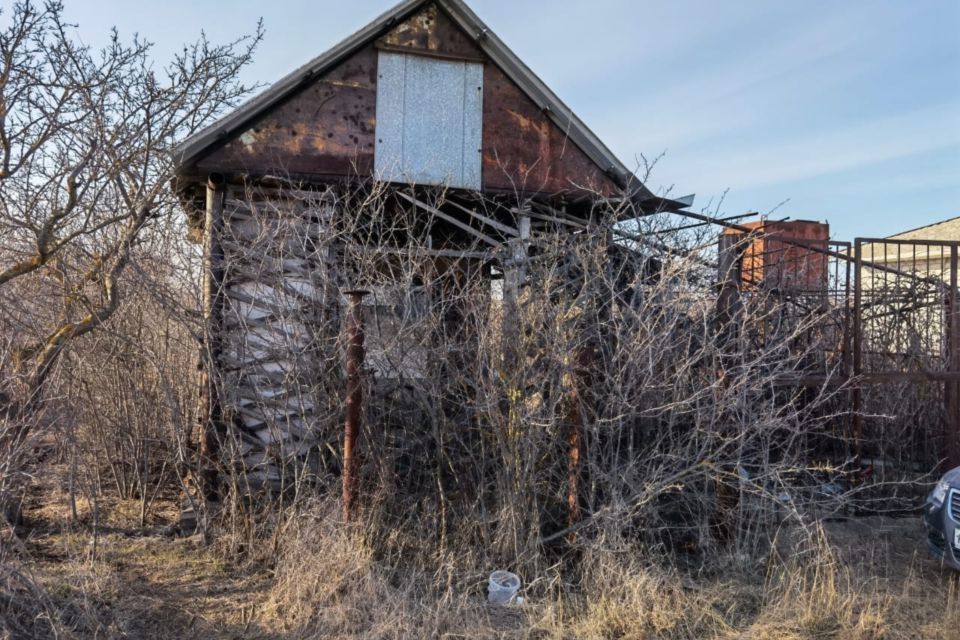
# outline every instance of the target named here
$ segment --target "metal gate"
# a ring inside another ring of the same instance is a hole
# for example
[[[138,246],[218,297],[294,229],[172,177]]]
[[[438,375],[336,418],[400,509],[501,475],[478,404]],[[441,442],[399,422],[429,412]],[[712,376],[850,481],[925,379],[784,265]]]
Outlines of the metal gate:
[[[903,471],[932,470],[937,464],[960,465],[960,317],[957,292],[959,242],[912,239],[859,238],[854,241],[853,326],[853,440],[863,461],[875,463],[879,471],[893,467]]]

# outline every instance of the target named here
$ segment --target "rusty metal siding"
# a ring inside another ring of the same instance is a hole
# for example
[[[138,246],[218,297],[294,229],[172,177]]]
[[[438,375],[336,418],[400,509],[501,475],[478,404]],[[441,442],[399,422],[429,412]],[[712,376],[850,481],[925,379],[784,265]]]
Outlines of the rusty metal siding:
[[[483,68],[482,64],[437,59],[380,50],[378,72],[375,171],[378,178],[387,181],[437,185],[479,190],[481,186],[481,151]]]
[[[242,172],[254,175],[274,174],[281,175],[292,174],[310,176],[369,175],[373,168],[375,119],[377,52],[371,44],[320,77],[316,81],[260,119],[240,135],[200,160],[197,165],[200,172],[219,171]]]
[[[377,122],[379,59],[382,55],[407,53],[430,60],[459,65],[470,64],[481,58],[488,60],[469,69],[482,69],[482,78],[477,79],[482,110],[478,118],[465,123],[463,152],[473,148],[482,149],[479,167],[464,159],[462,184],[487,191],[587,195],[592,192],[610,196],[618,194],[616,182],[604,172],[610,167],[597,165],[550,117],[541,104],[537,104],[472,42],[471,34],[465,32],[441,9],[432,4],[399,23],[377,40],[320,74],[296,93],[272,108],[253,123],[198,160],[195,169],[200,174],[213,171],[246,173],[252,175],[285,175],[321,179],[353,175],[368,176],[374,174],[377,140],[376,131],[389,129],[389,123]],[[433,142],[437,130],[424,127],[428,135],[420,140]],[[473,105],[465,101],[465,109],[473,114]]]
[[[481,49],[473,42],[473,38],[456,25],[447,14],[435,4],[429,4],[418,12],[399,24],[377,41],[377,47],[404,52],[415,52],[427,55],[450,58],[459,60],[480,61],[486,59]]]
[[[484,92],[483,175],[484,189],[514,192],[518,189],[527,192],[552,193],[577,193],[594,192],[608,197],[618,193],[616,183],[603,172],[609,167],[598,167],[526,94],[495,65],[487,63],[484,67]]]

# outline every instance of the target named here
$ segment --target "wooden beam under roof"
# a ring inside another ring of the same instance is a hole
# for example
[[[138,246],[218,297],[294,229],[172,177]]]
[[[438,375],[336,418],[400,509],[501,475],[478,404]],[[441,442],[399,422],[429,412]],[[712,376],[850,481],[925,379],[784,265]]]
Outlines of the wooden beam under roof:
[[[418,207],[454,225],[496,248],[500,248],[502,243],[487,235],[475,229],[469,225],[447,214],[432,206],[425,203],[410,195],[398,190],[394,193]]]
[[[473,210],[463,206],[451,200],[446,200],[445,202],[457,209],[472,216],[482,222],[508,235],[515,237],[520,237],[520,231]]]

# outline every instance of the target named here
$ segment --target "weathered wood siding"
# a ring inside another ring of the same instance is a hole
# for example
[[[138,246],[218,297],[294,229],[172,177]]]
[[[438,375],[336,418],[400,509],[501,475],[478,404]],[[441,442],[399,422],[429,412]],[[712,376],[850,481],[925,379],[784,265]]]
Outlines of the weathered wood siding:
[[[343,205],[330,194],[233,185],[226,187],[220,236],[223,258],[222,289],[216,370],[223,419],[229,427],[220,458],[243,472],[252,489],[278,490],[306,471],[316,471],[324,453],[335,449],[342,430],[343,382],[343,316],[347,303],[340,291],[357,283],[371,291],[364,301],[367,370],[382,388],[403,388],[411,380],[443,374],[431,369],[438,332],[465,337],[455,340],[464,354],[472,347],[461,317],[468,299],[490,294],[483,258],[441,257],[425,246],[400,248],[366,245],[336,225]],[[431,315],[434,304],[445,311],[443,319]]]
[[[321,178],[372,174],[376,141],[377,48],[449,59],[483,62],[482,190],[539,193],[579,192],[580,187],[610,195],[617,189],[605,172],[608,167],[598,167],[549,117],[474,44],[472,36],[464,32],[435,4],[430,4],[311,84],[239,135],[196,163],[199,171],[243,172],[252,175],[286,174]]]

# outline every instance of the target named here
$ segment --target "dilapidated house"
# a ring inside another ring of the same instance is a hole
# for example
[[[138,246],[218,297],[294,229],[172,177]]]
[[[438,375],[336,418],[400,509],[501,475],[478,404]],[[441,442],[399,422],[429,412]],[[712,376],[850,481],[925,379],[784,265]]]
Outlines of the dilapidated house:
[[[524,259],[532,249],[532,235],[571,234],[599,220],[614,207],[630,216],[683,208],[687,203],[656,197],[461,0],[406,0],[179,147],[177,189],[189,213],[190,236],[205,243],[208,376],[211,420],[220,431],[235,434],[248,481],[258,486],[283,484],[283,461],[302,458],[318,445],[317,423],[342,421],[342,416],[323,415],[316,397],[317,379],[336,378],[330,360],[319,356],[313,338],[323,325],[341,334],[349,290],[361,287],[372,293],[363,304],[368,323],[368,364],[376,377],[424,375],[429,366],[410,344],[394,359],[390,314],[417,313],[418,291],[439,280],[474,283],[489,290],[491,278],[502,276],[504,301],[516,293]],[[362,233],[374,236],[381,283],[368,276],[359,283],[345,236]],[[389,255],[400,255],[411,248],[415,234],[418,255],[428,259],[429,269],[399,286],[391,279]],[[370,193],[377,193],[380,222],[339,230],[337,243],[326,241],[339,222],[370,214]],[[405,224],[385,227],[383,221],[402,218]],[[342,344],[329,347],[342,354]]]

